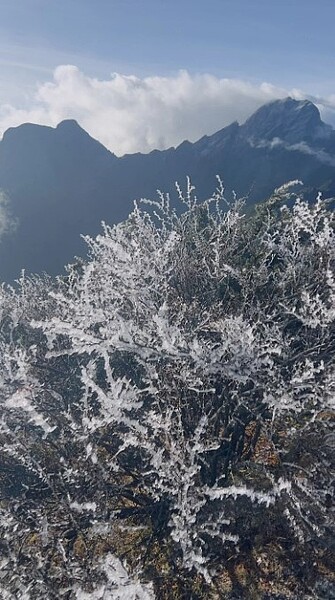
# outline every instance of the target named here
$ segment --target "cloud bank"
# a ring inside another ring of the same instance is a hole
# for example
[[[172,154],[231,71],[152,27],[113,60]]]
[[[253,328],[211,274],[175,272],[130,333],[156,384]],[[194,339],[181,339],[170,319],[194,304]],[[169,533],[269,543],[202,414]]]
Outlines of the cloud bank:
[[[268,148],[271,150],[279,146],[284,147],[286,150],[294,152],[301,152],[308,155],[312,156],[321,162],[321,163],[335,167],[335,158],[329,154],[325,151],[321,149],[317,150],[313,148],[303,141],[295,144],[289,144],[283,140],[275,136],[271,141],[267,140],[260,140],[255,143],[251,140],[248,140],[250,146],[258,148]]]
[[[8,104],[0,106],[0,136],[8,128],[26,122],[55,126],[64,119],[76,119],[82,127],[117,155],[139,151],[147,152],[155,148],[162,149],[177,145],[186,139],[194,141],[203,135],[212,133],[236,120],[241,123],[262,104],[289,95],[297,99],[310,97],[297,90],[288,90],[265,83],[258,85],[235,79],[221,79],[209,74],[192,75],[184,70],[171,77],[156,76],[142,78],[114,73],[109,80],[99,80],[86,75],[73,65],[62,65],[55,69],[52,80],[39,85],[28,109],[21,109]],[[325,100],[313,97],[328,122],[335,122],[335,96]]]

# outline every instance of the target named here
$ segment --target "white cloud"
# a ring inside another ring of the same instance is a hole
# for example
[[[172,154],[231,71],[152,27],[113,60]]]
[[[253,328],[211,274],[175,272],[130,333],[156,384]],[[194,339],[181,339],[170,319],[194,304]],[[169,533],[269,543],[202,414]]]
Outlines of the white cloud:
[[[279,146],[283,147],[289,151],[300,152],[314,157],[322,163],[332,166],[335,166],[335,160],[333,156],[329,154],[325,151],[321,149],[317,150],[311,147],[304,141],[294,144],[288,144],[283,140],[275,136],[271,141],[269,140],[260,140],[255,143],[251,140],[247,140],[252,147],[261,148],[267,147],[271,150]]]
[[[287,147],[288,150],[293,151],[298,151],[313,156],[323,163],[331,166],[335,166],[335,158],[323,150],[315,150],[309,146],[306,142],[301,142]]]
[[[265,83],[258,85],[235,79],[221,79],[209,74],[192,75],[182,70],[176,76],[164,77],[158,76],[142,78],[115,73],[107,80],[100,80],[87,76],[73,65],[64,65],[56,68],[53,75],[53,80],[40,85],[28,109],[20,109],[8,104],[0,106],[0,135],[9,127],[29,122],[55,126],[63,119],[75,118],[84,129],[118,155],[139,151],[147,152],[155,148],[163,149],[181,143],[185,138],[194,141],[203,135],[212,133],[236,120],[242,122],[261,105],[274,99],[290,95],[298,99],[306,97],[300,90],[287,90]],[[324,108],[328,118],[335,115],[335,97],[324,102],[318,97],[319,108]]]

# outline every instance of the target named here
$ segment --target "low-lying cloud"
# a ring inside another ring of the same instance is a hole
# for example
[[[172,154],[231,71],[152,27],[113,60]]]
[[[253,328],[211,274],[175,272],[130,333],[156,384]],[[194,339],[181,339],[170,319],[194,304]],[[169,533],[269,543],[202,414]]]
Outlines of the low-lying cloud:
[[[315,149],[310,146],[304,141],[297,143],[293,144],[289,144],[283,140],[275,136],[272,140],[259,140],[256,142],[248,139],[250,146],[258,148],[269,148],[271,151],[279,146],[285,148],[285,150],[295,152],[300,152],[312,156],[322,163],[328,165],[335,167],[335,158],[331,155],[325,151],[321,149]]]
[[[11,212],[10,202],[8,198],[4,192],[0,190],[0,239],[6,234],[10,234],[14,232],[17,226],[17,220],[13,216]]]
[[[82,127],[117,155],[139,151],[147,152],[155,148],[162,149],[177,145],[186,139],[194,141],[203,135],[212,133],[236,120],[241,123],[262,104],[289,95],[299,100],[308,97],[298,90],[287,90],[265,83],[258,85],[235,79],[221,79],[209,74],[192,75],[186,71],[180,71],[177,75],[168,77],[156,76],[142,78],[115,73],[107,80],[100,80],[86,75],[73,65],[63,65],[55,69],[52,81],[41,83],[27,110],[8,105],[0,105],[0,136],[7,128],[26,122],[30,122],[54,126],[64,119],[76,119]],[[314,99],[330,121],[335,120],[335,97],[324,101],[319,98]]]

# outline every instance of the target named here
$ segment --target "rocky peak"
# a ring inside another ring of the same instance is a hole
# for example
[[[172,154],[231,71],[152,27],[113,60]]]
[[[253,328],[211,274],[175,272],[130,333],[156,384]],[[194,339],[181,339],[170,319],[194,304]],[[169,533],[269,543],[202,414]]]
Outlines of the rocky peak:
[[[70,130],[74,131],[79,129],[80,130],[84,131],[75,119],[66,119],[62,121],[57,125],[56,129],[61,130]]]
[[[320,141],[329,137],[332,131],[331,127],[322,122],[318,108],[311,102],[307,100],[299,101],[289,97],[282,100],[277,100],[263,106],[254,113],[245,123],[241,129],[244,136],[254,140],[261,140],[272,141],[275,137],[291,144],[296,144],[301,142]]]

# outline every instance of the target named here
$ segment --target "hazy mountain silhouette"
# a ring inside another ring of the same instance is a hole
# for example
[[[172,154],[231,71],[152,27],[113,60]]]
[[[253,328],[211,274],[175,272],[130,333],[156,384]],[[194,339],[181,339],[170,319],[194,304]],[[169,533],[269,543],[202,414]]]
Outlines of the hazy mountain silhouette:
[[[8,201],[0,212],[0,232],[5,228],[1,226],[1,219],[10,218],[16,223],[16,230],[2,236],[0,244],[0,279],[11,280],[18,276],[23,267],[28,272],[41,272],[60,273],[64,265],[72,260],[73,256],[84,254],[86,250],[80,234],[97,234],[102,219],[112,224],[123,220],[132,208],[134,199],[145,197],[155,198],[157,188],[173,194],[175,180],[184,185],[186,175],[190,176],[197,189],[198,196],[203,198],[211,194],[216,184],[215,175],[219,174],[225,182],[228,198],[233,190],[240,196],[248,195],[248,202],[263,200],[276,187],[291,179],[302,179],[312,196],[320,188],[330,193],[335,189],[335,131],[321,121],[318,109],[309,101],[300,102],[287,98],[263,106],[241,126],[236,122],[210,136],[205,136],[195,143],[184,142],[176,148],[144,154],[139,153],[118,158],[90,136],[73,120],[62,121],[56,128],[27,124],[7,130],[0,144],[0,188],[6,194]]]

